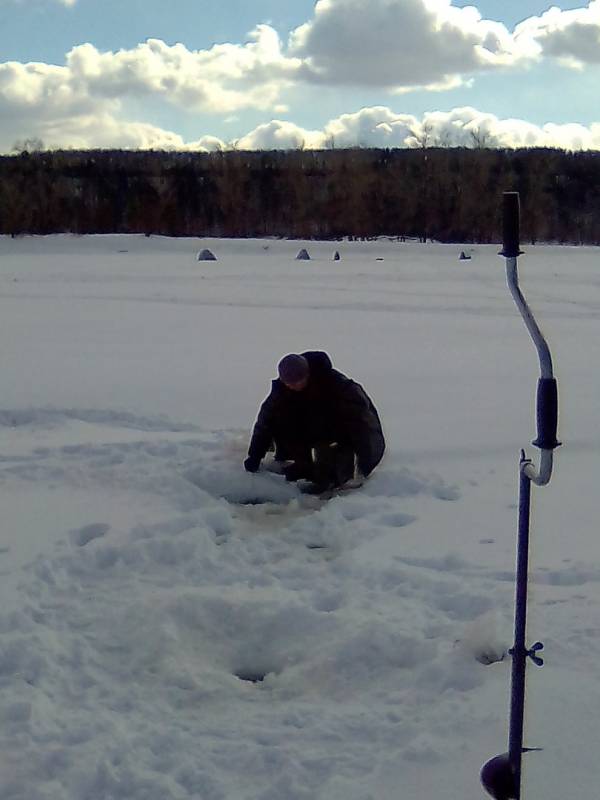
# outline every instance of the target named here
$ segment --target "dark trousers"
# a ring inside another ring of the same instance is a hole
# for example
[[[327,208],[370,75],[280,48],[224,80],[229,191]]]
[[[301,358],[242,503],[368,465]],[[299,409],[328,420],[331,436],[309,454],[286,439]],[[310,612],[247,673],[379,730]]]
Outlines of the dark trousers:
[[[355,457],[353,449],[348,445],[336,443],[330,444],[317,444],[314,448],[314,482],[326,486],[340,486],[355,476]]]
[[[298,477],[305,477],[322,486],[339,486],[354,477],[355,469],[355,458],[353,449],[350,445],[333,442],[317,442],[312,445],[302,443],[286,441],[276,441],[275,458],[280,461],[287,460],[294,461],[297,467]]]

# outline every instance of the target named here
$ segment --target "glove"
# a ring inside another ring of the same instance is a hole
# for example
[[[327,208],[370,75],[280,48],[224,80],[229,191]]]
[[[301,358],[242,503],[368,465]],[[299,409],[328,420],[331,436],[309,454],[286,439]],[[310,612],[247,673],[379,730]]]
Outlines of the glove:
[[[260,466],[260,460],[249,456],[245,459],[244,463],[244,467],[247,472],[254,473],[258,471]]]

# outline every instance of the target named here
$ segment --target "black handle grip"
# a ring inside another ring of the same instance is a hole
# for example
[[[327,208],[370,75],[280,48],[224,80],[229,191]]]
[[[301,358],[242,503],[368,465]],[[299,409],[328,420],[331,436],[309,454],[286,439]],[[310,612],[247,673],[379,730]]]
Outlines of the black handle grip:
[[[516,257],[522,253],[519,246],[520,232],[520,213],[519,192],[505,192],[503,195],[503,250],[499,253],[507,258]]]
[[[553,449],[561,444],[556,438],[558,419],[558,391],[556,379],[552,378],[541,378],[538,380],[537,393],[537,405],[536,409],[537,423],[537,438],[531,443],[541,449]]]

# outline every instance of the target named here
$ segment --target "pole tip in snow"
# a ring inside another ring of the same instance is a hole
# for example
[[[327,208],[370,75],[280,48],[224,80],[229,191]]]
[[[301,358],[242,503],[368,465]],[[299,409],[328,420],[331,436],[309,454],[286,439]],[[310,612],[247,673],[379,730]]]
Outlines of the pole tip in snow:
[[[480,775],[481,783],[488,794],[495,800],[515,800],[518,796],[518,790],[515,772],[510,760],[508,752],[494,757],[484,764],[481,770]]]

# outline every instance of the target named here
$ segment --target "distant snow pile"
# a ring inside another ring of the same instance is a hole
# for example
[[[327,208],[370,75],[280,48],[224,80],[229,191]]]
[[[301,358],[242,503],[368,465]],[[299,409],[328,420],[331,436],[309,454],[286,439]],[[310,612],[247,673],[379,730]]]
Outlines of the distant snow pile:
[[[308,252],[305,248],[302,248],[298,253],[296,257],[296,260],[310,260],[310,256]]]
[[[213,254],[211,250],[207,249],[203,249],[202,251],[198,253],[197,258],[198,261],[216,261],[217,259],[215,255]]]

